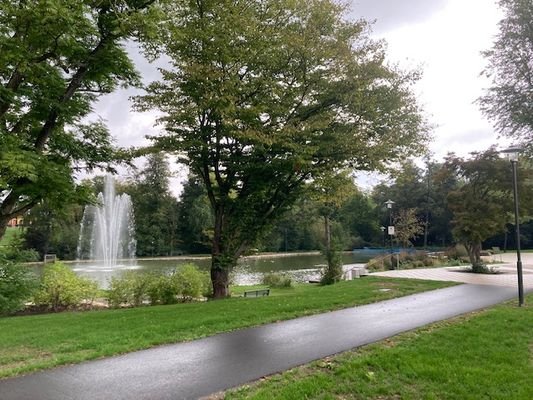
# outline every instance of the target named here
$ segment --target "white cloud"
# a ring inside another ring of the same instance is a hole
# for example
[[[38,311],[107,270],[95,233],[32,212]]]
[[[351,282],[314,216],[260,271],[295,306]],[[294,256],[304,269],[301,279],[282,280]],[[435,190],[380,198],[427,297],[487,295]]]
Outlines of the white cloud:
[[[485,66],[485,61],[480,52],[491,47],[493,38],[497,31],[497,24],[501,15],[495,4],[484,0],[450,0],[443,9],[421,22],[389,31],[382,35],[389,44],[389,59],[405,67],[412,68],[418,65],[422,67],[423,77],[416,88],[420,94],[420,101],[424,105],[432,123],[436,125],[431,149],[438,158],[451,151],[464,155],[472,151],[484,149],[498,141],[497,137],[491,125],[483,118],[475,101],[489,84],[480,74]]]

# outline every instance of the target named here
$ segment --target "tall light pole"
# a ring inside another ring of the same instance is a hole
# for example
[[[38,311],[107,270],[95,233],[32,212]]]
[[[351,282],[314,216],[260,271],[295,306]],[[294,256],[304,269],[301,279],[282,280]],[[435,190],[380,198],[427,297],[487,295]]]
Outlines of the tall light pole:
[[[392,244],[393,241],[392,238],[394,234],[394,227],[392,223],[392,209],[393,205],[395,202],[389,199],[385,203],[386,206],[389,211],[389,221],[388,232],[390,241],[390,245],[391,263],[392,264],[393,253]]]
[[[516,245],[517,257],[517,266],[518,288],[519,306],[523,306],[524,302],[523,276],[522,267],[520,241],[519,209],[518,189],[517,180],[517,171],[518,155],[521,150],[522,149],[514,147],[501,151],[501,153],[505,154],[511,163],[513,176],[513,192],[514,196],[515,218]]]

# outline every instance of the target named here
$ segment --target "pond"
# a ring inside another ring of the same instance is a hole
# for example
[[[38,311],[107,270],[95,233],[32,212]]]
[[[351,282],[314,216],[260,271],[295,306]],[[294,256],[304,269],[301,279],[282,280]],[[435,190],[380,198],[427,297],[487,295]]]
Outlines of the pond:
[[[231,280],[233,284],[242,285],[259,284],[264,273],[273,272],[281,272],[289,274],[295,282],[304,282],[319,279],[320,273],[326,262],[324,256],[316,252],[314,253],[285,253],[251,256],[240,259],[236,268],[232,271]],[[135,271],[141,273],[153,272],[166,273],[185,263],[194,263],[202,270],[209,271],[211,260],[209,256],[179,256],[181,257],[145,259],[138,259],[133,262],[124,264],[109,268],[92,265],[90,261],[86,262],[70,262],[64,263],[80,275],[88,277],[98,282],[101,287],[106,288],[111,277],[119,276],[125,271]],[[375,255],[365,251],[343,252],[343,264],[357,264],[366,262]],[[34,267],[37,273],[42,272],[42,265]]]

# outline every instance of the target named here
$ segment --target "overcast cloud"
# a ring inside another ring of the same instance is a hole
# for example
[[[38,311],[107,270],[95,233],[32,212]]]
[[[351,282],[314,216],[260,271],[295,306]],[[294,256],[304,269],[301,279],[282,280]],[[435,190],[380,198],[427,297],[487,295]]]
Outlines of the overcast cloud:
[[[351,15],[355,18],[363,18],[370,21],[376,21],[374,28],[374,33],[379,34],[399,28],[405,25],[422,22],[431,18],[434,14],[443,9],[448,0],[351,0]]]

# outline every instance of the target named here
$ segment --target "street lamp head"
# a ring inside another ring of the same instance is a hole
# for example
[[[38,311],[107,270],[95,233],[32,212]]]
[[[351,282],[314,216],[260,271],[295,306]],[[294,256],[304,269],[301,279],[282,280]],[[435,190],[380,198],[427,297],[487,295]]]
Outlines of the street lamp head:
[[[386,205],[388,209],[391,209],[393,205],[395,202],[389,199],[389,200],[385,202]]]
[[[518,157],[519,153],[523,150],[521,148],[516,146],[511,147],[500,151],[509,161],[513,162],[517,162],[518,161]]]

